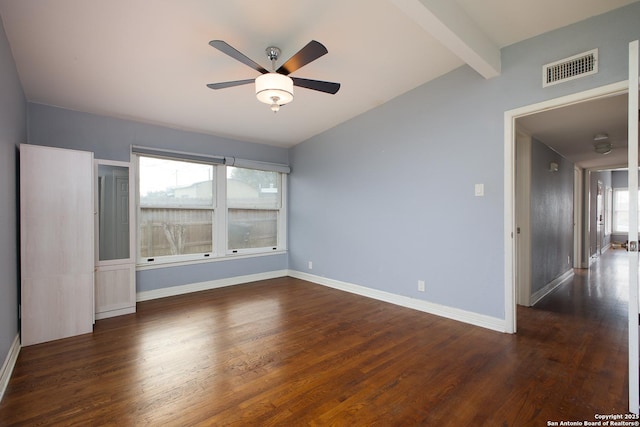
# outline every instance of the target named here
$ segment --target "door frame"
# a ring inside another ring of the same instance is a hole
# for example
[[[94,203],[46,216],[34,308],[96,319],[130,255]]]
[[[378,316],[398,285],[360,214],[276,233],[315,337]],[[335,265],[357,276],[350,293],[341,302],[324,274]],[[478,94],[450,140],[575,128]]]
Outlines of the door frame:
[[[516,129],[516,119],[520,117],[605,97],[620,95],[628,92],[628,80],[615,83],[525,106],[510,110],[504,112],[504,248],[504,274],[505,332],[514,334],[517,330],[516,313],[516,272],[517,262],[515,246],[516,221],[515,208],[516,195],[515,168],[516,164],[515,151]]]
[[[638,115],[639,107],[639,83],[640,65],[639,40],[629,43],[628,102],[628,180],[629,202],[629,247],[628,251],[629,259],[629,290],[628,313],[628,349],[629,357],[628,361],[629,381],[629,411],[636,414],[640,413],[640,361],[639,338],[639,324],[638,320],[639,308],[638,291],[639,259],[637,246],[638,236],[638,172],[638,123],[640,119]]]
[[[584,264],[583,259],[583,223],[584,201],[584,183],[583,179],[584,173],[582,168],[574,165],[574,200],[573,204],[574,208],[574,224],[573,228],[574,236],[573,268],[583,268]]]
[[[595,214],[596,236],[596,256],[599,257],[602,255],[604,242],[604,205],[605,189],[604,184],[602,180],[598,179],[596,183],[596,210]]]

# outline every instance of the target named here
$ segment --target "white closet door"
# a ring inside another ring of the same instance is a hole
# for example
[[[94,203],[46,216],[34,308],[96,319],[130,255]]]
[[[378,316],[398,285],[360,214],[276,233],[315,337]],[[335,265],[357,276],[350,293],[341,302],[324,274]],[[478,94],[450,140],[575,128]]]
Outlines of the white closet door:
[[[20,148],[21,267],[21,331],[22,345],[30,345],[90,332],[93,326],[94,302],[93,288],[94,270],[93,153],[87,152],[22,144]]]
[[[95,236],[96,240],[95,308],[95,320],[136,312],[135,273],[135,221],[130,220],[135,217],[135,201],[133,197],[135,193],[132,187],[133,175],[130,163],[105,160],[96,160],[96,178],[94,191],[96,202],[97,219]]]

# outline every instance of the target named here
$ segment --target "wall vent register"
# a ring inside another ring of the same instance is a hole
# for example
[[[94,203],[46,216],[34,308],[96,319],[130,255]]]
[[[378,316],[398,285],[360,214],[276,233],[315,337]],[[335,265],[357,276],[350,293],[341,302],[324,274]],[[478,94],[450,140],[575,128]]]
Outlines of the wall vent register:
[[[549,86],[589,75],[594,74],[598,72],[598,49],[594,49],[574,56],[550,63],[543,66],[543,87]]]

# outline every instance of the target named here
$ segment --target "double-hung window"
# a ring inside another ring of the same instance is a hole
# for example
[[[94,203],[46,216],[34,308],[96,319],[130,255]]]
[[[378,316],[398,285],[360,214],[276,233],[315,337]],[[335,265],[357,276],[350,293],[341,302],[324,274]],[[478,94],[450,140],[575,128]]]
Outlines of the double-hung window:
[[[624,188],[613,188],[613,233],[629,233],[629,217],[628,213],[629,209],[629,196],[628,189]],[[639,199],[639,213],[640,211],[640,197]]]
[[[286,249],[286,172],[225,165],[222,157],[208,163],[206,159],[171,158],[167,155],[156,156],[136,152],[138,161],[138,263],[144,265],[184,262],[239,256],[252,256]]]
[[[227,166],[227,206],[228,250],[234,254],[248,249],[265,248],[277,249],[278,244],[279,215],[282,205],[281,174],[273,171],[266,171]]]
[[[214,179],[216,166],[207,164],[151,157],[139,156],[139,215],[138,219],[140,258],[147,261],[155,261],[159,256],[167,260],[178,261],[185,258],[190,259],[192,254],[201,254],[206,256],[214,251],[214,231],[213,227],[216,201]]]

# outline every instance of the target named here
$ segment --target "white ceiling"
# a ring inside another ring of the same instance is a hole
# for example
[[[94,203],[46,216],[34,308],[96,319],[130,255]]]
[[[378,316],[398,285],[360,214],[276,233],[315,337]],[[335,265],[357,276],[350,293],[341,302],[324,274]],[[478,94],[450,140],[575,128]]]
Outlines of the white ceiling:
[[[499,48],[631,3],[636,0],[313,0],[181,0],[0,0],[0,12],[28,101],[104,115],[125,118],[287,148],[366,111],[466,63],[487,77],[498,73]],[[324,44],[330,53],[291,74],[298,77],[339,82],[343,85],[335,96],[296,87],[295,100],[276,114],[255,99],[253,84],[216,91],[207,88],[206,83],[255,78],[259,73],[207,45],[213,39],[222,39],[269,70],[270,66],[263,49],[274,44],[281,49],[285,61],[313,38]]]

